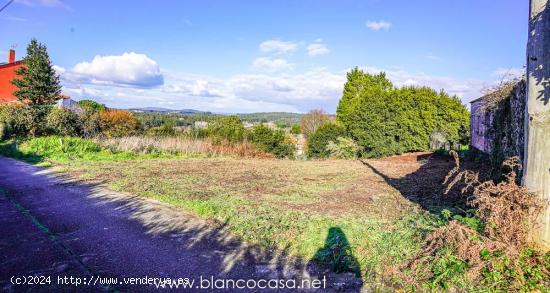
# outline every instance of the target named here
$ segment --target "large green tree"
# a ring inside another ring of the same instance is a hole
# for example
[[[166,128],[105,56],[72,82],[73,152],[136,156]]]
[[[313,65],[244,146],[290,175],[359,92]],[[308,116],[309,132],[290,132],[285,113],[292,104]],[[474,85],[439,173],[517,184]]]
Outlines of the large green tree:
[[[469,114],[466,108],[458,98],[450,96],[442,91],[438,92],[426,87],[409,87],[395,88],[383,73],[372,75],[356,68],[348,73],[343,95],[337,110],[337,119],[345,128],[348,133],[357,143],[360,149],[360,155],[364,157],[379,157],[413,151],[425,150],[429,148],[430,136],[435,131],[443,133],[451,144],[467,142],[469,123]]]
[[[50,61],[46,46],[35,39],[32,39],[27,48],[27,55],[23,60],[25,65],[17,70],[16,73],[19,77],[11,81],[18,89],[13,93],[19,100],[31,106],[48,105],[55,103],[61,92],[59,77],[56,73]]]

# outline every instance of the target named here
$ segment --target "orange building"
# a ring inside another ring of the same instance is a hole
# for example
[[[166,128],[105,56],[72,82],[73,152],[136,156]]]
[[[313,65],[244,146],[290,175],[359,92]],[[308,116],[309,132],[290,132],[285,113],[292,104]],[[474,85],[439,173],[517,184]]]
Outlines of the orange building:
[[[16,87],[10,82],[17,77],[15,71],[24,65],[23,61],[15,61],[15,51],[10,49],[8,56],[8,63],[0,63],[0,103],[5,102],[10,102],[18,100],[13,94],[16,89]]]

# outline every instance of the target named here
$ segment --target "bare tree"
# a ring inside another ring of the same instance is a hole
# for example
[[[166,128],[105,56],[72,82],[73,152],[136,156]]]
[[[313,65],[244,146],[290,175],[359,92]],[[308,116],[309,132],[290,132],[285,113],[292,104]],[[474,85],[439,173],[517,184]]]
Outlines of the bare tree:
[[[301,127],[302,133],[306,139],[311,135],[322,125],[330,121],[330,116],[322,110],[312,110],[303,116],[301,120]]]
[[[550,14],[548,0],[530,0],[529,32],[527,50],[527,102],[525,120],[525,128],[526,132],[523,184],[528,190],[537,194],[544,200],[550,200],[550,90],[548,86],[550,81]],[[550,247],[550,209],[547,208],[541,217],[539,234],[542,244]]]

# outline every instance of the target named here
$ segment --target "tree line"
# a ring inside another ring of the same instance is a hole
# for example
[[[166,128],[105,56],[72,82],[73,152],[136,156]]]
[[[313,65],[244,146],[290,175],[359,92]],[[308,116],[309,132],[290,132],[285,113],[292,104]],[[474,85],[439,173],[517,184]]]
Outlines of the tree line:
[[[21,137],[53,134],[58,135],[92,137],[100,135],[107,137],[138,135],[187,135],[192,138],[207,138],[217,143],[250,143],[260,150],[271,153],[278,157],[294,157],[294,145],[297,141],[291,134],[302,134],[307,142],[305,146],[307,157],[322,158],[330,157],[347,159],[357,157],[380,157],[414,151],[428,150],[433,137],[442,137],[451,146],[467,145],[469,138],[469,112],[456,96],[451,96],[443,91],[438,92],[427,87],[395,87],[384,73],[371,74],[355,68],[348,73],[342,96],[335,117],[317,109],[305,115],[299,114],[276,113],[236,115],[230,116],[199,113],[190,115],[145,113],[133,113],[123,110],[110,109],[92,100],[79,101],[80,111],[51,107],[62,94],[59,79],[49,59],[46,46],[33,39],[29,44],[23,67],[17,71],[18,78],[12,82],[18,87],[14,94],[21,103],[0,107],[0,137]],[[276,126],[268,127],[261,122],[250,129],[245,129],[241,117],[265,122],[266,118],[280,118]],[[192,127],[195,121],[207,121],[209,125],[205,128]],[[296,124],[301,117],[300,125]],[[183,132],[182,126],[187,126]]]
[[[469,144],[470,117],[467,109],[456,96],[451,96],[443,91],[438,92],[428,87],[417,87],[413,86],[397,87],[386,77],[385,73],[371,74],[355,68],[348,73],[342,96],[337,109],[336,121],[332,121],[329,116],[319,111],[311,112],[303,118],[302,125],[304,135],[308,136],[308,152],[311,157],[325,157],[330,156],[329,143],[332,143],[330,148],[338,153],[338,143],[345,145],[347,149],[356,149],[355,155],[361,157],[381,157],[409,152],[429,150],[433,137],[442,137],[449,146],[454,147],[464,146]],[[326,124],[334,124],[331,126],[323,126]]]

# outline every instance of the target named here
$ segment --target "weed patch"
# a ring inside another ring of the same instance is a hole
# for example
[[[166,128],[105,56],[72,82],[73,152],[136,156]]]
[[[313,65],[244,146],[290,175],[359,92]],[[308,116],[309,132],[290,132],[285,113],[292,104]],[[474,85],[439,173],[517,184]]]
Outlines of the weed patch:
[[[504,165],[509,171],[504,181],[497,183],[492,181],[480,182],[478,173],[461,169],[457,153],[452,153],[457,166],[446,176],[447,193],[460,184],[460,193],[467,197],[467,202],[474,210],[462,215],[453,215],[448,209],[441,212],[442,219],[450,221],[428,234],[421,251],[403,270],[409,269],[416,278],[407,280],[417,288],[468,289],[484,289],[492,291],[517,291],[550,290],[550,268],[549,264],[550,252],[544,254],[536,249],[531,236],[538,214],[544,208],[544,204],[537,197],[516,184],[516,170],[520,165],[516,157],[505,161]]]

